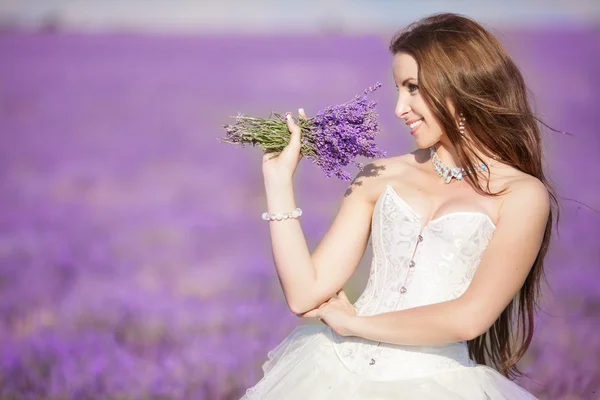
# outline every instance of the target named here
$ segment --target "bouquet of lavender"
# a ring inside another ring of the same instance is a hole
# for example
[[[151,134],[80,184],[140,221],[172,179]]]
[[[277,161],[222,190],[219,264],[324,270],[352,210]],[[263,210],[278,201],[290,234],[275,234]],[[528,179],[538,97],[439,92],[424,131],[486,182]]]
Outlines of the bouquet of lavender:
[[[320,167],[329,178],[334,174],[340,179],[346,181],[352,180],[352,175],[341,168],[353,162],[357,168],[362,169],[364,165],[354,161],[358,155],[370,158],[382,158],[386,156],[386,152],[377,148],[373,141],[379,130],[375,109],[377,104],[375,101],[368,101],[367,95],[381,87],[381,83],[377,82],[374,86],[365,89],[362,95],[358,95],[347,103],[327,107],[310,118],[300,118],[296,123],[301,127],[301,154]],[[226,138],[220,140],[224,143],[259,146],[267,153],[279,154],[290,141],[290,133],[287,126],[285,116],[277,113],[272,113],[269,118],[260,118],[248,117],[241,114],[235,117],[236,121],[233,125],[225,124]]]

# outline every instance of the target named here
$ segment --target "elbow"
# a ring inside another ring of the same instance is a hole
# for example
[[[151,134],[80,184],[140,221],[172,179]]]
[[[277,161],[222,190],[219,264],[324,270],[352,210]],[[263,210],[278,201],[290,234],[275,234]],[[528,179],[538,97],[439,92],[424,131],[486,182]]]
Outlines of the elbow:
[[[299,297],[286,296],[286,302],[289,310],[294,314],[300,317],[305,313],[311,310],[310,306],[309,308],[307,299],[303,296]]]
[[[290,311],[294,314],[299,317],[302,317],[308,310],[298,305],[294,304],[288,304],[288,307]]]
[[[294,302],[288,301],[288,307],[290,311],[299,317],[301,317],[306,313],[310,311],[316,307],[317,306],[313,306],[306,301],[299,302]]]
[[[303,317],[303,313],[304,314],[320,306],[325,300],[320,301],[318,296],[310,296],[307,294],[296,299],[287,299],[287,304],[290,311],[299,317]]]
[[[300,317],[304,314],[316,308],[329,299],[331,296],[327,297],[322,295],[323,292],[316,283],[309,286],[309,284],[305,285],[303,290],[298,292],[290,293],[285,296],[288,307],[290,311]],[[306,287],[310,287],[307,290]]]
[[[474,339],[480,336],[488,330],[486,329],[482,329],[480,324],[478,324],[473,321],[472,323],[464,324],[461,330],[461,341],[469,341]]]
[[[465,309],[465,318],[458,319],[459,326],[458,330],[460,336],[463,341],[469,341],[475,339],[485,333],[489,329],[490,325],[485,317],[483,310],[476,306],[467,306]]]

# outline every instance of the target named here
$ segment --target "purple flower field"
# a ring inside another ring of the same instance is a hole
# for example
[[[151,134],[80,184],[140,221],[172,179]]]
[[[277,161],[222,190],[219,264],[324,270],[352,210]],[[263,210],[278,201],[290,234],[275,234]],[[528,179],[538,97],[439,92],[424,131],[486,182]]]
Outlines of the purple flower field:
[[[392,157],[415,148],[407,129],[393,115],[395,94],[385,36],[226,37],[154,36],[3,32],[0,41],[0,399],[235,399],[260,378],[267,352],[301,322],[287,310],[272,263],[267,224],[259,218],[266,206],[262,181],[260,150],[219,144],[223,125],[238,113],[268,117],[270,110],[282,113],[304,107],[309,116],[326,106],[347,100],[377,80],[384,84],[371,98],[377,100],[382,132],[376,143]],[[545,130],[548,171],[563,204],[560,225],[547,260],[547,284],[534,342],[520,366],[530,377],[518,382],[543,399],[600,399],[600,170],[596,165],[600,151],[600,78],[600,30],[555,31],[507,32],[500,36],[525,75],[541,118],[556,129],[570,131],[573,137]],[[301,221],[309,246],[314,249],[330,225],[348,183],[326,177],[315,165],[303,162],[295,174],[296,203],[305,211]],[[346,289],[355,300],[367,281],[370,249]]]

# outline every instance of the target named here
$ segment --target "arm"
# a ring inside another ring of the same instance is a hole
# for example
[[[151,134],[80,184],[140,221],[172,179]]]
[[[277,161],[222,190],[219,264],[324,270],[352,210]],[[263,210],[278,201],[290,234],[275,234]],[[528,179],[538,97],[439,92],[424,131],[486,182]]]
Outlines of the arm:
[[[354,184],[348,191],[348,195],[344,197],[332,225],[311,256],[299,220],[293,219],[269,222],[273,256],[280,283],[290,310],[296,314],[302,314],[318,306],[333,296],[348,280],[364,255],[370,233],[373,204],[369,194],[370,190],[368,180],[364,178],[362,184]],[[296,209],[291,180],[284,183],[265,183],[269,213]],[[359,172],[353,183],[361,176]],[[370,170],[368,165],[364,170]]]
[[[492,325],[521,288],[535,260],[542,242],[550,207],[548,192],[542,183],[536,180],[529,179],[515,184],[502,205],[498,224],[470,285],[462,296],[450,301],[372,316],[348,318],[345,328],[347,334],[381,342],[406,345],[433,345],[472,339],[486,332]]]

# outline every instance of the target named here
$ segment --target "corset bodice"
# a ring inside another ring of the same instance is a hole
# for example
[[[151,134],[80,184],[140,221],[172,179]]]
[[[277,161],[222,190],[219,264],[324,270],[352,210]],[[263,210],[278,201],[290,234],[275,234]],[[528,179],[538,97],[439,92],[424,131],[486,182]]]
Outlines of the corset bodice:
[[[420,216],[391,188],[388,184],[374,206],[371,235],[373,251],[370,273],[367,286],[355,304],[358,315],[372,315],[441,302],[457,298],[464,292],[470,283],[484,251],[495,229],[495,225],[487,215],[480,212],[452,212],[430,221],[423,228]],[[390,370],[397,374],[403,366],[407,369],[400,372],[408,376],[420,376],[444,369],[474,364],[469,358],[465,341],[441,346],[400,346],[374,342],[357,337],[341,337],[332,332],[337,354],[347,367],[357,373],[367,373],[385,380]]]

